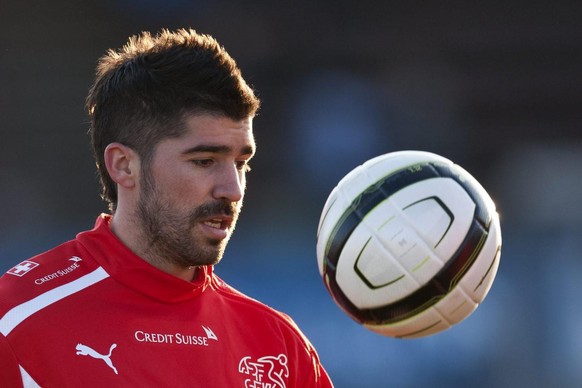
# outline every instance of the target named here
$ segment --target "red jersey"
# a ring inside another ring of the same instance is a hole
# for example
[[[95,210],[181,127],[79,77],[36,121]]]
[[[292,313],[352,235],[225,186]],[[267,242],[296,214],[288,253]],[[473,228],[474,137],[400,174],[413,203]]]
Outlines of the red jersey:
[[[200,268],[195,281],[187,282],[157,269],[136,255],[118,240],[108,226],[109,216],[101,215],[93,230],[78,234],[76,238],[54,249],[18,264],[0,278],[0,387],[239,387],[243,388],[328,387],[333,386],[313,347],[289,317],[233,289],[216,276],[210,266]]]

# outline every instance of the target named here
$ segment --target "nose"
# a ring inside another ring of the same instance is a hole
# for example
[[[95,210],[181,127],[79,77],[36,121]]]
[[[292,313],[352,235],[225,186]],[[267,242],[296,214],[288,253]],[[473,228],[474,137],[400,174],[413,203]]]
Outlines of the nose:
[[[244,195],[246,181],[245,172],[238,170],[235,165],[227,167],[222,170],[217,177],[213,192],[214,198],[227,200],[230,202],[237,202],[241,201]]]

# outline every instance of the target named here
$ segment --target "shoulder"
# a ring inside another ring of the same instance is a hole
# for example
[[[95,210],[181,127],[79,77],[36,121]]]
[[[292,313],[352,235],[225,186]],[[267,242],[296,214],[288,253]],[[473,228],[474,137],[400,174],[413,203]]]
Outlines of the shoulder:
[[[251,319],[250,326],[262,331],[261,343],[264,345],[276,336],[285,348],[284,354],[292,360],[296,370],[301,371],[297,375],[298,379],[293,386],[328,388],[333,387],[330,378],[322,365],[316,350],[291,317],[257,300],[250,297],[228,285],[214,274],[213,284],[216,290],[224,299],[228,299],[231,305],[236,305],[240,311],[237,316],[243,319]]]
[[[247,295],[231,286],[215,274],[213,274],[213,286],[218,293],[232,301],[233,303],[241,305],[241,308],[252,309],[262,314],[273,317],[275,319],[280,319],[289,320],[288,316],[281,312],[269,306],[262,302]]]
[[[0,277],[0,316],[12,308],[42,295],[76,279],[97,268],[95,263],[84,248],[73,239],[52,249],[16,264]]]
[[[214,284],[217,292],[230,301],[231,305],[235,305],[245,317],[254,320],[254,324],[259,327],[261,323],[266,323],[272,327],[277,327],[282,336],[289,340],[292,338],[306,348],[311,349],[312,345],[292,318],[288,315],[264,303],[245,294],[234,288],[215,275],[214,276]]]

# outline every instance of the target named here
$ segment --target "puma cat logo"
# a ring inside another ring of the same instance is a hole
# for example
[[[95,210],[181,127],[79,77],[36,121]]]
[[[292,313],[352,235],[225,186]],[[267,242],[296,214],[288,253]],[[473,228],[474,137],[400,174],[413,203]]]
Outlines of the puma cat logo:
[[[109,354],[103,355],[97,352],[93,349],[85,345],[79,343],[76,347],[76,355],[85,356],[89,356],[94,358],[103,360],[114,372],[115,374],[119,374],[117,370],[113,364],[110,357],[111,357],[113,349],[114,349],[118,346],[116,344],[112,344],[109,351]]]

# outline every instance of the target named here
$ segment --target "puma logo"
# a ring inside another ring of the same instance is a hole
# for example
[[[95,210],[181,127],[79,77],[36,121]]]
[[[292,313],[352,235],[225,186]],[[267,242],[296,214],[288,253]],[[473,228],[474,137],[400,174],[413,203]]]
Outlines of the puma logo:
[[[111,360],[112,351],[118,346],[116,344],[112,344],[109,351],[109,354],[103,355],[97,352],[93,349],[85,345],[79,343],[76,347],[76,355],[83,356],[89,356],[94,358],[103,360],[106,364],[108,366],[113,370],[116,375],[118,372]]]

